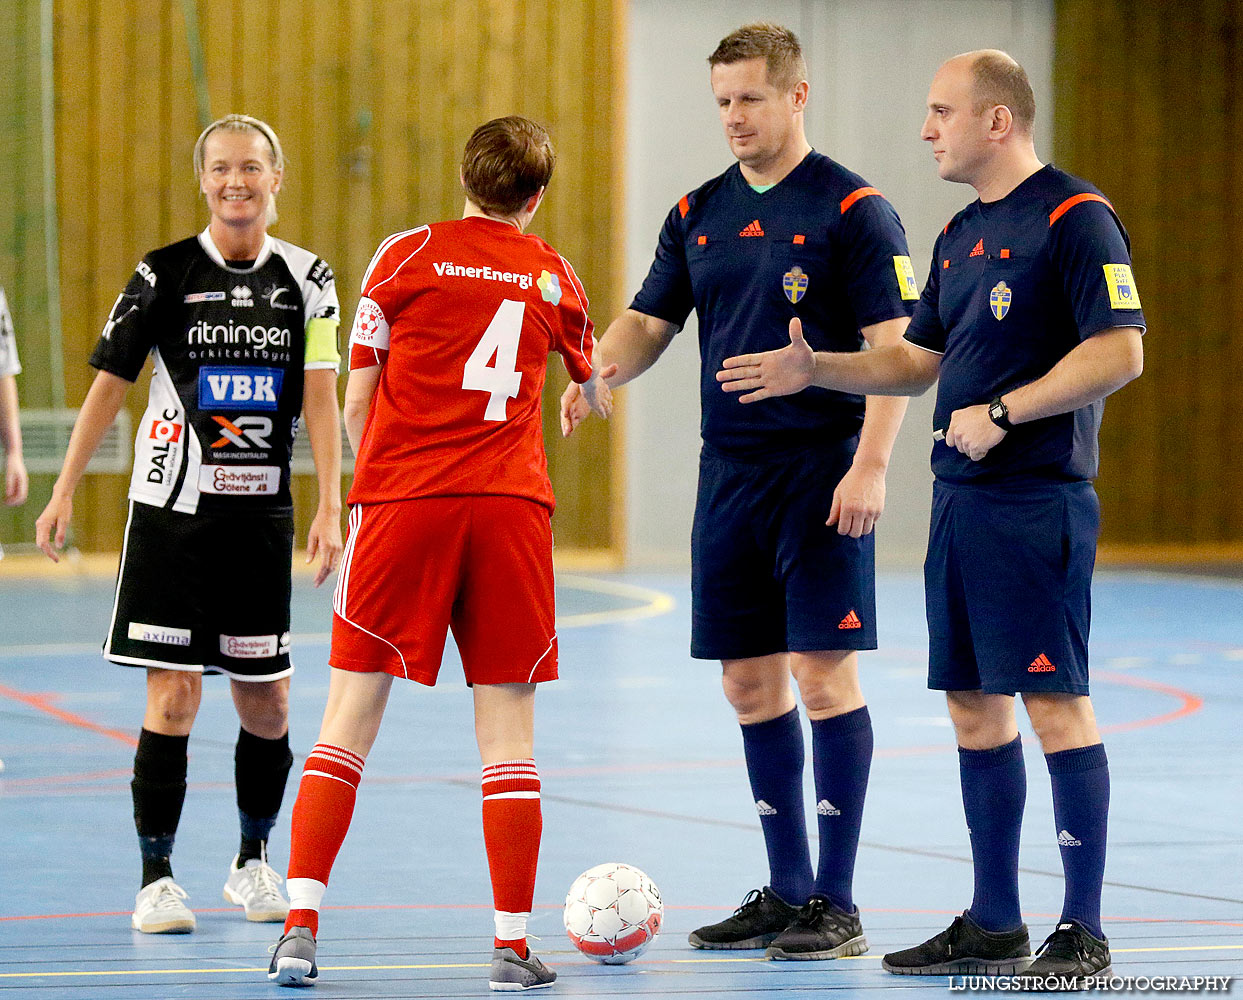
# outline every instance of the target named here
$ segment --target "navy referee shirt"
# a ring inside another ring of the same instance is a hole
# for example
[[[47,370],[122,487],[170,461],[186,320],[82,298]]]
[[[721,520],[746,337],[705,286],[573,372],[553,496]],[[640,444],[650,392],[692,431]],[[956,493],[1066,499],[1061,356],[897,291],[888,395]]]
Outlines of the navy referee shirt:
[[[1111,204],[1088,183],[1047,164],[1002,199],[990,203],[974,202],[953,217],[935,244],[930,275],[905,336],[913,344],[942,355],[933,427],[946,428],[955,410],[982,403],[1046,375],[1073,348],[1092,335],[1114,327],[1146,327],[1132,273],[1129,238]],[[1090,480],[1098,473],[1098,431],[1105,401],[1100,400],[1075,411],[1017,425],[978,463],[940,441],[933,445],[932,469],[937,478],[949,482],[1046,482]]]
[[[857,351],[863,347],[862,327],[910,314],[919,294],[901,221],[892,206],[863,178],[813,150],[779,183],[760,194],[747,183],[737,163],[678,202],[664,222],[653,264],[630,308],[682,327],[692,308],[698,312],[701,362],[702,434],[705,444],[729,456],[755,458],[832,445],[857,434],[863,422],[865,397],[812,387],[797,394],[746,405],[723,391],[715,377],[725,358],[788,346],[790,317],[800,316],[806,340],[815,351]]]

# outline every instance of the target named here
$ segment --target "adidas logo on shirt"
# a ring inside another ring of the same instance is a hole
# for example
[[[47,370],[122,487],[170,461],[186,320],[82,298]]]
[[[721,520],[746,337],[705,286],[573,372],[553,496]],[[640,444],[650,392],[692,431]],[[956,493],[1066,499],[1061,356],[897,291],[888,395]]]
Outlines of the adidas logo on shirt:
[[[761,816],[772,815],[777,815],[778,811],[773,807],[763,800],[756,800],[757,813]]]
[[[1081,846],[1082,842],[1064,829],[1058,834],[1058,842],[1060,847],[1068,847]]]
[[[842,814],[839,809],[826,799],[822,799],[817,803],[816,810],[817,814],[825,816],[838,816]]]
[[[740,231],[739,236],[744,237],[761,237],[766,234],[757,218],[747,225],[744,229]]]
[[[969,257],[981,256],[985,254],[984,246],[982,238],[981,238],[969,253]]]

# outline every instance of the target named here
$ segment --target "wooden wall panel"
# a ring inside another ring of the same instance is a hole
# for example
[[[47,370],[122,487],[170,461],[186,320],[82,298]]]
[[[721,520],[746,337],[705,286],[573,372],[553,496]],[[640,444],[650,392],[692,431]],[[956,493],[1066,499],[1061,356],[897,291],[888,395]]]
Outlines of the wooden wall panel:
[[[495,115],[522,112],[547,124],[559,155],[557,171],[532,231],[552,242],[574,263],[592,298],[592,317],[604,323],[620,308],[621,218],[616,192],[620,170],[618,29],[625,0],[592,0],[560,7],[537,0],[212,0],[199,0],[198,15],[212,116],[239,110],[268,120],[282,138],[288,163],[275,234],[324,255],[336,270],[345,328],[352,316],[362,272],[379,241],[392,232],[461,213],[462,195],[457,176],[462,145],[474,126]],[[202,229],[207,217],[191,172],[190,153],[200,127],[186,26],[181,0],[56,0],[56,114],[67,402],[80,405],[94,373],[84,364],[116,295],[143,253]],[[567,379],[559,361],[553,360],[545,403],[550,466],[560,502],[555,523],[560,548],[608,549],[618,544],[609,428],[596,422],[565,444],[556,429],[555,404]],[[126,476],[91,476],[81,485],[75,518],[75,542],[85,550],[117,549],[124,521]],[[16,39],[38,33],[38,0],[10,0],[1,13],[0,70],[22,64],[35,86],[24,102],[37,110],[38,60],[18,52]],[[0,255],[0,281],[34,281],[42,259],[37,252],[14,258],[15,182],[0,197],[0,223],[9,227]],[[301,477],[295,489],[300,535],[308,527],[315,496],[313,477]],[[130,393],[129,410],[136,419],[147,396],[145,379]],[[37,119],[22,123],[37,153]],[[32,372],[22,388],[25,400],[38,379]]]
[[[1239,365],[1243,362],[1243,302],[1236,292],[1231,236],[1243,222],[1239,184],[1243,176],[1243,151],[1237,141],[1243,118],[1243,9],[1229,0],[1188,0],[1173,11],[1125,0],[1058,0],[1056,7],[1056,158],[1060,165],[1091,180],[1113,201],[1132,238],[1136,278],[1149,327],[1144,376],[1109,399],[1103,431],[1100,491],[1104,502],[1104,542],[1134,546],[1221,548],[1243,544],[1243,495],[1237,487],[1243,428],[1237,418]]]
[[[47,298],[44,261],[45,237],[42,216],[43,187],[40,118],[39,10],[0,2],[0,85],[4,88],[5,100],[0,112],[0,146],[6,153],[0,160],[0,283],[5,289],[19,343],[24,372],[18,379],[19,397],[26,406],[47,406],[52,389],[46,362],[48,350],[42,334]],[[0,507],[0,538],[9,543],[33,536],[32,502],[23,508]],[[36,490],[47,491],[47,479],[35,483]]]

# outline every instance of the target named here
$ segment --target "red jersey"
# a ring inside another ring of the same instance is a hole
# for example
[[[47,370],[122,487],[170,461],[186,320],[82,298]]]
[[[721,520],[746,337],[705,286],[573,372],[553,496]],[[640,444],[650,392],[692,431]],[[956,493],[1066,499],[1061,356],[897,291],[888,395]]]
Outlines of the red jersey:
[[[554,507],[542,437],[541,400],[548,354],[559,352],[572,379],[580,384],[590,378],[593,339],[587,297],[572,267],[547,243],[502,221],[473,217],[421,227],[389,237],[380,245],[366,273],[350,340],[349,369],[384,366],[364,429],[348,501],[353,504],[450,495],[513,495]]]

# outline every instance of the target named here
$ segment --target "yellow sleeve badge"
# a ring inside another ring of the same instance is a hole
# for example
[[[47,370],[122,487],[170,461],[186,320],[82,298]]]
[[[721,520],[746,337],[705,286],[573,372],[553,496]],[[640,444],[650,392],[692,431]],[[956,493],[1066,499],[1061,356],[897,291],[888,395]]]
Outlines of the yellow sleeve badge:
[[[895,255],[893,259],[902,300],[918,300],[920,296],[916,279],[910,257],[903,255]]]
[[[1115,310],[1140,310],[1141,306],[1130,265],[1109,263],[1102,265],[1110,297],[1111,308]]]

